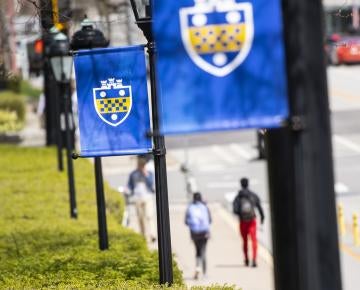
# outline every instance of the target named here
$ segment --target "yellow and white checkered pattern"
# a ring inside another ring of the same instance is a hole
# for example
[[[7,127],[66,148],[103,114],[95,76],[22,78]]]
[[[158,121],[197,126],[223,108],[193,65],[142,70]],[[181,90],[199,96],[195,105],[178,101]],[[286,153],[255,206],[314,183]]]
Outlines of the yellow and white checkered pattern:
[[[130,97],[122,97],[118,98],[114,98],[98,99],[96,100],[96,104],[98,112],[102,114],[111,113],[115,113],[128,112],[130,108],[130,104],[131,100]]]
[[[231,24],[215,25],[211,25],[200,27],[193,27],[189,28],[189,33],[190,41],[196,52],[200,54],[222,52],[235,52],[240,50],[245,40],[246,34],[246,24],[242,23],[240,24]]]

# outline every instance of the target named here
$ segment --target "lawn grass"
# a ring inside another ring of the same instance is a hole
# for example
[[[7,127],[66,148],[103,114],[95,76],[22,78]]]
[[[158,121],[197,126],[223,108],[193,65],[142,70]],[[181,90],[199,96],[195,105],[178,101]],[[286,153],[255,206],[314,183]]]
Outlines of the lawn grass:
[[[158,278],[157,253],[149,251],[143,238],[129,229],[120,226],[124,203],[119,193],[105,186],[107,209],[107,215],[110,249],[106,251],[98,251],[97,216],[93,167],[88,160],[81,159],[74,162],[75,168],[76,194],[79,216],[77,220],[70,219],[70,215],[66,172],[57,172],[56,153],[55,148],[24,148],[5,146],[0,146],[0,289],[18,289],[59,288],[63,289],[86,288],[146,289],[155,288]],[[175,264],[174,269],[174,281],[180,285],[182,281],[181,274]]]

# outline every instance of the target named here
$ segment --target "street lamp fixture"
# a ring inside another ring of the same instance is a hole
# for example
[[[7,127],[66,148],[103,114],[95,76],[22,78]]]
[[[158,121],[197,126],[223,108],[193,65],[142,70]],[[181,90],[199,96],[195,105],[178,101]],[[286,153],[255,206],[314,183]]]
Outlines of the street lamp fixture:
[[[105,39],[104,34],[99,30],[94,28],[94,22],[90,20],[85,16],[85,18],[82,22],[81,25],[82,29],[76,32],[75,32],[71,40],[70,48],[73,50],[87,49],[96,48],[106,47],[109,45],[109,41]]]
[[[72,154],[70,119],[70,108],[71,106],[69,86],[71,77],[72,63],[72,58],[69,54],[69,41],[66,35],[53,29],[51,32],[54,34],[53,41],[50,48],[51,53],[50,56],[50,61],[53,73],[60,89],[60,95],[64,100],[65,125],[67,160],[67,167],[69,188],[70,204],[70,212],[71,218],[77,219],[77,212],[75,192],[75,187]]]
[[[53,70],[55,78],[57,82],[70,82],[71,77],[72,65],[72,57],[68,55],[65,55],[61,56],[55,56],[51,58],[50,63],[51,61],[51,66]]]
[[[68,39],[66,35],[60,32],[58,32],[54,37],[54,47],[58,49],[53,51],[51,59],[51,64],[55,77],[58,82],[63,81],[70,81],[72,62],[72,58],[69,54],[69,44]]]

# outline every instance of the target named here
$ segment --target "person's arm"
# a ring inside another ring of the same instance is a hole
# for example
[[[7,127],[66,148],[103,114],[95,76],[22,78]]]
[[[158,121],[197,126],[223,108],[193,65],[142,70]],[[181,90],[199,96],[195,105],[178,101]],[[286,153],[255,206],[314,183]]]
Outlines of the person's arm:
[[[148,187],[149,191],[153,192],[153,193],[155,192],[154,183],[154,178],[152,172],[147,172],[146,177],[145,175],[146,179],[146,186]]]
[[[134,186],[134,180],[133,182],[134,177],[133,179],[134,172],[133,172],[129,175],[128,184],[127,186],[131,193],[132,194],[133,194]]]
[[[186,211],[185,218],[185,224],[188,225],[189,225],[188,220],[189,222],[189,206]]]
[[[211,213],[207,205],[206,207],[208,212],[209,220],[210,225],[212,222],[212,218]]]
[[[259,212],[261,220],[261,223],[265,222],[264,221],[264,212],[262,207],[261,204],[259,197],[255,194],[254,195],[255,199],[256,203],[257,204],[255,204]]]
[[[233,207],[233,213],[237,215],[239,215],[238,209],[239,207],[238,202],[239,204],[239,199],[237,195],[234,200],[232,205]]]

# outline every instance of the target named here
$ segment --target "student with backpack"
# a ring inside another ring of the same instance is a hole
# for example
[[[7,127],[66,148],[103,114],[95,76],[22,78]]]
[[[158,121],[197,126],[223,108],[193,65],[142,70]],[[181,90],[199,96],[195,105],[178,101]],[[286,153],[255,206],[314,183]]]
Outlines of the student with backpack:
[[[249,182],[247,178],[241,178],[240,182],[242,187],[238,194],[233,202],[233,212],[239,217],[240,233],[243,240],[243,248],[245,264],[247,266],[249,266],[248,248],[248,236],[250,236],[252,243],[252,267],[257,267],[257,263],[256,259],[257,255],[257,240],[256,236],[257,226],[256,220],[255,207],[258,209],[260,216],[262,225],[264,221],[264,214],[261,205],[259,197],[248,189]]]
[[[196,268],[195,272],[194,279],[198,279],[200,274],[201,267],[202,265],[202,271],[204,276],[206,273],[206,245],[210,235],[211,214],[207,206],[202,199],[201,193],[197,192],[193,196],[193,201],[188,207],[186,211],[185,224],[189,227],[192,239],[194,243],[196,251]]]

